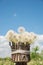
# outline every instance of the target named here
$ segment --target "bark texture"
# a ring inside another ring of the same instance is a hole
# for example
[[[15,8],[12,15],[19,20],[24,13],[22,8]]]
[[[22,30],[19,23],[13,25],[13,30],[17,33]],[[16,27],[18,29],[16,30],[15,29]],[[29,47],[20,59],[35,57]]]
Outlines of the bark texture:
[[[16,65],[27,65],[27,63],[23,62],[17,62]]]

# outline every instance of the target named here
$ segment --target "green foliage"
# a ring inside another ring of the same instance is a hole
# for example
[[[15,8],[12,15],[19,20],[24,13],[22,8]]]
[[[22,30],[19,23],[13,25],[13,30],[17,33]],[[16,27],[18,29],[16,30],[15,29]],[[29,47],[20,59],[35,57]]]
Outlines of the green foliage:
[[[34,47],[31,53],[30,52],[31,60],[26,64],[29,65],[43,65],[43,52],[42,50],[40,54],[36,52],[40,49],[37,47],[35,49]],[[0,65],[16,65],[12,62],[11,58],[7,57],[5,58],[0,58]]]
[[[11,60],[11,58],[7,57],[5,58],[1,58],[0,61],[0,65],[14,65],[14,64]]]
[[[39,57],[39,53],[36,52],[39,50],[38,46],[34,47],[36,48],[33,48],[32,52],[30,53],[31,55],[30,54],[31,58],[32,59],[38,59]]]
[[[39,53],[36,52],[39,50],[38,46],[37,46],[34,48],[33,49],[31,53],[30,52],[31,60],[28,64],[29,65],[43,65],[43,52]]]

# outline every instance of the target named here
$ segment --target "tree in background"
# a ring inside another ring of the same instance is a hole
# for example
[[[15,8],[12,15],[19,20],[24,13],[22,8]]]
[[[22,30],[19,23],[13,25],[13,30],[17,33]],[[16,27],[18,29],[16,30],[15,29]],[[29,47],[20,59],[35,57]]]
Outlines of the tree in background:
[[[39,55],[40,54],[36,52],[40,49],[39,48],[37,45],[35,48],[34,47],[31,53],[31,59],[38,59]]]

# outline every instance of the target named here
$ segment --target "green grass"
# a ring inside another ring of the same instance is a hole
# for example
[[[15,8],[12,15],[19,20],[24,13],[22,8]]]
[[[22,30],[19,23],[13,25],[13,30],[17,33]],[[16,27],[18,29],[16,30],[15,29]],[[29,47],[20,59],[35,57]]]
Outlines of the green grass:
[[[27,65],[43,65],[43,60],[39,59],[40,60],[35,59],[37,60],[31,59],[32,60],[28,62]],[[0,65],[15,65],[12,61],[7,59],[6,60],[2,59],[4,60],[0,60]]]
[[[43,50],[40,54],[36,52],[38,50],[37,47],[30,53],[31,60],[26,64],[29,65],[43,65]],[[7,57],[5,58],[0,58],[0,65],[16,65],[12,62],[11,58]]]

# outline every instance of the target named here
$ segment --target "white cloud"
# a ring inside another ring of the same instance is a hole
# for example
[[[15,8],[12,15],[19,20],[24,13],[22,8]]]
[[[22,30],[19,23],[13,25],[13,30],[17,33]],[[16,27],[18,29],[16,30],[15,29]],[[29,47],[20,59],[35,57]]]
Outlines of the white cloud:
[[[3,48],[0,48],[0,52],[3,51]]]
[[[37,34],[38,40],[42,42],[43,40],[43,35],[38,35]]]
[[[3,37],[5,36],[0,36],[0,57],[12,56],[11,55],[11,50],[9,44],[9,42]],[[37,35],[37,39],[34,44],[31,45],[31,51],[33,47],[39,46],[40,49],[39,50],[40,53],[43,48],[43,35]]]
[[[0,36],[0,57],[12,56],[11,55],[11,50],[9,46],[9,42],[3,37],[5,36]]]
[[[35,44],[31,44],[31,51],[32,49],[33,48],[37,46],[39,47],[39,51],[40,53],[42,49],[43,51],[43,35],[37,35],[37,38],[35,42],[33,43]]]

